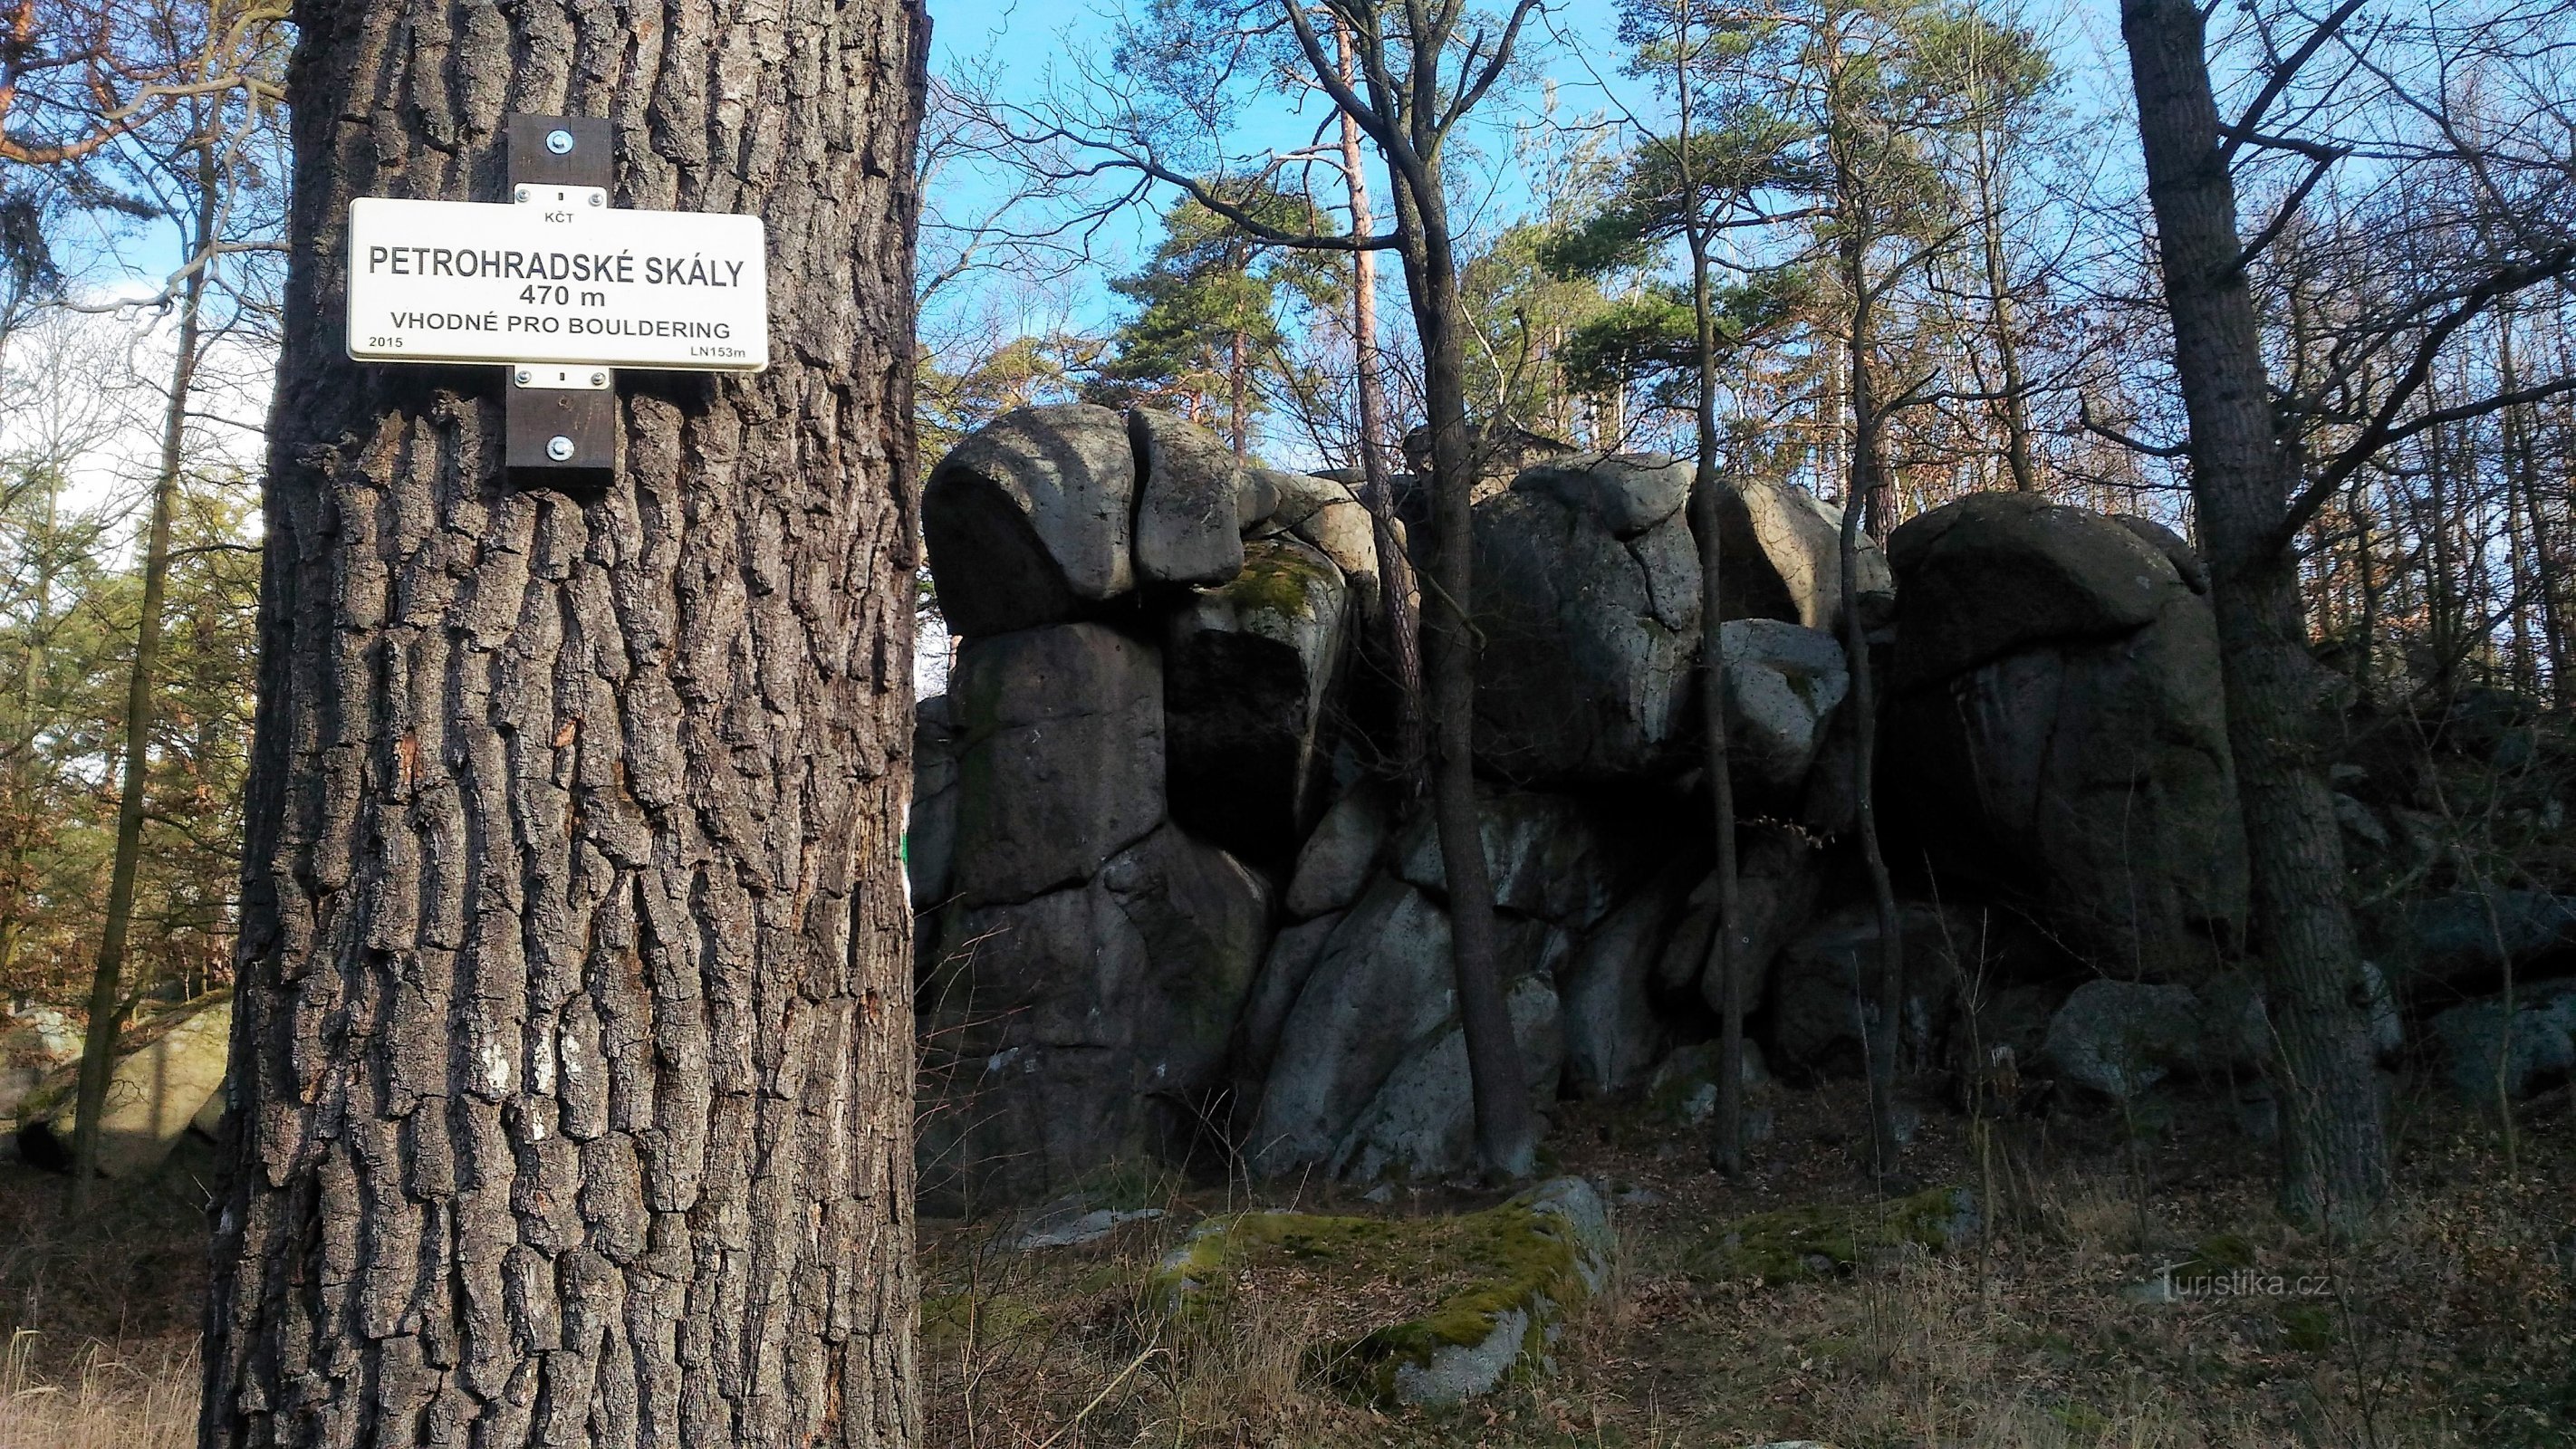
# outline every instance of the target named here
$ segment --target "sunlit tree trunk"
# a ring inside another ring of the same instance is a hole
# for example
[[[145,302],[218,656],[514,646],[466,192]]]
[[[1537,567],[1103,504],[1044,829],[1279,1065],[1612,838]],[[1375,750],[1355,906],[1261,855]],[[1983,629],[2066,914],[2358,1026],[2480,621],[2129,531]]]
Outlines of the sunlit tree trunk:
[[[539,0],[501,8],[394,0],[300,7],[292,249],[266,490],[260,688],[248,797],[230,1115],[231,1186],[220,1204],[204,1342],[203,1445],[911,1446],[919,1435],[912,1265],[910,917],[898,849],[908,796],[917,503],[911,409],[914,158],[928,23],[906,0],[779,0],[640,7]],[[614,204],[756,215],[766,220],[774,365],[759,376],[622,373],[616,428],[623,460],[607,482],[566,492],[505,477],[501,370],[351,365],[338,323],[348,202],[360,194],[497,201],[509,111],[605,116],[614,126]]]
[[[2297,457],[2277,436],[2253,302],[2242,265],[2235,198],[2206,60],[2202,15],[2191,0],[2124,0],[2120,18],[2130,60],[2179,380],[2190,425],[2190,479],[2210,568],[2231,741],[2248,846],[2255,958],[2266,967],[2280,1044],[2284,1207],[2294,1215],[2347,1228],[2365,1221],[2387,1194],[2388,1160],[2380,1094],[2360,1005],[2361,981],[2338,830],[2326,779],[2325,684],[2308,648],[2294,561],[2277,544]]]

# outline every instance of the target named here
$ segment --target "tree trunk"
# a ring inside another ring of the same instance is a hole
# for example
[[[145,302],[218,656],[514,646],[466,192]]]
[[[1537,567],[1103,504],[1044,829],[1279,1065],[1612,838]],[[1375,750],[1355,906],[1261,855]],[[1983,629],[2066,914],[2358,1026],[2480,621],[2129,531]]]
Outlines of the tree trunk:
[[[1984,272],[2002,394],[2000,405],[2006,432],[2006,458],[2015,491],[2036,492],[2040,487],[2033,454],[2027,390],[2018,348],[2017,326],[2005,254],[2004,225],[2001,216],[1999,165],[1992,155],[1990,137],[1982,129],[1977,136],[1977,171],[1982,217]]]
[[[1903,1010],[1903,936],[1893,886],[1876,827],[1874,791],[1876,700],[1867,629],[1858,609],[1857,577],[1864,504],[1886,492],[1879,452],[1882,418],[1875,393],[1873,300],[1861,228],[1850,226],[1841,247],[1844,283],[1850,294],[1848,388],[1853,426],[1839,542],[1842,616],[1854,723],[1855,825],[1872,891],[1880,948],[1875,986],[1875,1029],[1866,1039],[1872,1138],[1872,1177],[1883,1190],[1897,1186],[1900,1145],[1896,1138],[1894,1101]]]
[[[1535,1136],[1525,1076],[1499,981],[1494,896],[1474,791],[1473,759],[1476,632],[1466,612],[1472,595],[1472,497],[1476,460],[1465,408],[1466,383],[1453,244],[1435,164],[1423,186],[1399,176],[1393,190],[1398,230],[1425,368],[1424,386],[1430,433],[1435,555],[1433,588],[1426,592],[1426,671],[1432,715],[1434,808],[1448,897],[1455,989],[1470,1073],[1480,1169],[1489,1177],[1520,1179],[1535,1171]]]
[[[1720,1058],[1713,1165],[1731,1177],[1744,1168],[1743,1052],[1745,1011],[1741,945],[1744,933],[1724,680],[1722,561],[1718,470],[1716,333],[1706,229],[1694,223],[1689,229],[1694,314],[1698,349],[1697,459],[1690,499],[1701,581],[1700,684],[1705,736],[1704,757],[1712,797],[1719,917],[1705,969],[1721,984]],[[1683,190],[1687,204],[1696,205],[1696,192],[1685,175]],[[1683,136],[1688,139],[1688,109],[1684,103]]]
[[[200,351],[204,296],[211,269],[219,198],[210,138],[198,144],[195,210],[189,221],[189,254],[203,261],[189,272],[178,299],[176,346],[142,560],[143,586],[126,702],[118,814],[100,944],[95,960],[78,1081],[72,1173],[74,1211],[86,1211],[98,1162],[99,1132],[125,1012],[123,972],[140,860],[158,660],[174,513],[183,462],[188,407]]]
[[[2211,570],[2230,734],[2248,844],[2256,954],[2266,966],[2278,1026],[2284,1149],[2283,1205],[2292,1215],[2349,1228],[2367,1218],[2388,1191],[2388,1164],[2381,1101],[2358,997],[2361,984],[2337,827],[2325,778],[2320,672],[2308,652],[2293,560],[2271,542],[2285,515],[2294,455],[2276,436],[2253,304],[2242,269],[2232,180],[2221,152],[2200,14],[2190,0],[2124,0],[2122,15],[2190,436],[2191,481]]]
[[[1409,798],[1420,798],[1428,753],[1425,729],[1423,660],[1411,559],[1397,535],[1397,520],[1385,445],[1388,429],[1377,336],[1376,251],[1354,250],[1352,319],[1357,420],[1356,452],[1363,476],[1363,502],[1371,515],[1374,544],[1379,562],[1380,624],[1397,695],[1396,770]],[[1361,131],[1355,117],[1340,111],[1340,147],[1353,236],[1371,234],[1375,225],[1362,157]],[[1354,80],[1355,62],[1348,23],[1336,21],[1335,34],[1342,79]]]
[[[11,980],[32,894],[31,868],[38,810],[40,707],[50,639],[52,586],[56,569],[57,515],[61,486],[61,472],[49,462],[44,465],[38,484],[43,490],[41,522],[33,545],[35,581],[19,691],[16,747],[18,754],[11,778],[10,861],[0,888],[7,893],[0,918],[0,981]]]
[[[919,1434],[913,1342],[910,919],[897,848],[907,801],[917,501],[911,420],[913,170],[927,22],[906,0],[806,0],[639,9],[542,0],[507,8],[307,2],[299,13],[292,248],[266,496],[259,708],[250,775],[230,1110],[234,1175],[219,1214],[205,1343],[204,1445],[909,1446]],[[767,221],[776,363],[763,375],[622,374],[617,474],[579,495],[516,487],[503,476],[501,370],[352,366],[340,350],[346,206],[358,194],[498,200],[508,110],[606,115],[615,125],[616,204],[761,215]]]

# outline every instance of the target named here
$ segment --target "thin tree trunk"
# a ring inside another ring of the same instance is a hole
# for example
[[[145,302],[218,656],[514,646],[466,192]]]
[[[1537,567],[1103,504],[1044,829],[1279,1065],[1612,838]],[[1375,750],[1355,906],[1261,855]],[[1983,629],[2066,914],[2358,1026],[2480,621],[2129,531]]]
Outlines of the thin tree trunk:
[[[32,890],[29,875],[36,827],[41,693],[48,655],[61,475],[50,463],[42,474],[43,503],[41,521],[35,541],[35,587],[22,668],[18,705],[18,755],[12,775],[11,855],[6,878],[0,885],[7,893],[5,914],[0,914],[0,980],[10,980],[22,938]]]
[[[1370,514],[1379,567],[1380,613],[1383,642],[1397,691],[1396,770],[1408,796],[1419,799],[1425,791],[1428,754],[1425,722],[1424,665],[1411,559],[1399,537],[1386,443],[1388,432],[1377,330],[1377,252],[1354,250],[1352,319],[1358,435],[1356,449],[1363,476],[1363,502]],[[1353,236],[1370,234],[1375,224],[1363,161],[1360,126],[1349,113],[1340,112],[1340,146]],[[1354,80],[1355,64],[1348,25],[1337,20],[1335,35],[1342,79]]]
[[[1700,688],[1704,727],[1704,761],[1711,791],[1719,918],[1704,969],[1720,983],[1721,1021],[1718,1097],[1711,1163],[1726,1176],[1740,1175],[1744,1166],[1743,1048],[1744,1036],[1743,926],[1736,814],[1729,747],[1723,633],[1722,548],[1717,416],[1717,334],[1710,259],[1711,235],[1692,161],[1693,102],[1690,33],[1694,10],[1687,3],[1677,12],[1674,54],[1678,125],[1674,148],[1684,211],[1684,232],[1690,254],[1697,363],[1696,460],[1689,502],[1701,579]]]
[[[1705,737],[1705,767],[1712,795],[1719,924],[1712,934],[1707,969],[1721,984],[1721,1034],[1716,1132],[1712,1150],[1713,1165],[1731,1177],[1744,1170],[1744,940],[1736,809],[1731,777],[1723,634],[1722,545],[1718,466],[1716,341],[1706,229],[1695,225],[1690,230],[1695,318],[1699,351],[1697,457],[1690,500],[1701,579],[1700,685]]]
[[[1903,1013],[1904,959],[1900,916],[1876,826],[1874,792],[1876,702],[1867,629],[1859,611],[1857,585],[1863,502],[1885,492],[1879,453],[1881,425],[1873,374],[1874,316],[1860,228],[1848,226],[1841,249],[1845,285],[1850,291],[1848,388],[1853,422],[1840,539],[1841,608],[1855,725],[1853,765],[1857,831],[1872,892],[1880,946],[1875,986],[1876,1029],[1866,1039],[1872,1135],[1872,1176],[1883,1190],[1896,1184],[1900,1152],[1895,1125],[1895,1094]]]
[[[211,260],[189,271],[178,300],[176,345],[142,561],[143,583],[134,654],[129,671],[117,823],[99,948],[94,965],[79,1075],[73,1150],[72,1199],[76,1213],[88,1207],[99,1159],[100,1129],[126,1008],[123,993],[124,965],[139,867],[151,738],[155,720],[155,687],[173,522],[182,466],[188,407],[200,353],[203,300],[212,267]],[[189,225],[190,255],[204,257],[212,250],[219,200],[211,139],[198,142],[196,208]]]
[[[2006,262],[2000,194],[1999,165],[1992,154],[1992,137],[1981,127],[1977,135],[1977,177],[1982,214],[1984,274],[2003,396],[2000,404],[2006,431],[2006,460],[2015,491],[2036,492],[2040,487],[2034,460],[2026,383],[2019,355],[2017,323]]]
[[[928,23],[906,0],[785,0],[643,9],[545,0],[498,9],[396,0],[300,8],[291,256],[267,485],[258,716],[250,771],[232,1075],[233,1176],[219,1212],[204,1341],[203,1445],[911,1446],[919,1438],[912,1268],[910,919],[898,850],[908,793],[917,500],[911,409],[914,157]],[[359,194],[497,200],[506,110],[603,115],[615,125],[615,204],[758,215],[767,222],[776,362],[760,376],[621,375],[616,475],[580,493],[525,487],[503,476],[501,372],[349,364],[336,319],[348,202]]]
[[[2509,498],[2518,496],[2529,536],[2532,591],[2539,613],[2548,674],[2546,697],[2562,706],[2569,701],[2568,648],[2560,601],[2563,573],[2545,511],[2536,437],[2536,408],[2509,408],[2503,413],[2502,426],[2509,471]],[[2508,311],[2499,321],[2499,390],[2510,393],[2521,385],[2513,341],[2513,314]]]
[[[2248,845],[2256,958],[2266,965],[2277,1022],[2284,1122],[2283,1205],[2293,1215],[2348,1229],[2367,1219],[2388,1191],[2388,1161],[2380,1095],[2359,1000],[2361,982],[2337,827],[2326,780],[2318,669],[2308,650],[2293,561],[2271,543],[2284,515],[2297,455],[2276,436],[2254,309],[2242,267],[2232,180],[2219,147],[2219,119],[2207,69],[2202,18],[2191,0],[2124,0],[2120,17],[2130,59],[2180,382],[2190,424],[2191,482],[2210,562],[2231,741]]]
[[[1482,841],[1473,770],[1476,632],[1467,612],[1472,595],[1474,443],[1465,412],[1466,382],[1453,245],[1435,163],[1421,186],[1399,177],[1393,190],[1397,224],[1424,362],[1425,403],[1429,417],[1435,556],[1432,588],[1426,592],[1426,672],[1432,709],[1434,806],[1448,897],[1456,996],[1471,1078],[1479,1167],[1488,1177],[1519,1179],[1535,1169],[1535,1134],[1525,1077],[1499,979],[1493,888]]]
[[[1230,335],[1228,376],[1230,429],[1234,456],[1240,461],[1249,457],[1249,383],[1248,338],[1238,329]]]

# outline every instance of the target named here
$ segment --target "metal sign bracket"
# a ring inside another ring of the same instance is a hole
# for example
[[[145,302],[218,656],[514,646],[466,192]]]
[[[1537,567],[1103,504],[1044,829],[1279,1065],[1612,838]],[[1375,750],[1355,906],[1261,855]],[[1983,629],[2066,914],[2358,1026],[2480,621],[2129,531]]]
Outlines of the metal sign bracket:
[[[505,463],[512,477],[526,487],[558,487],[605,484],[615,473],[619,441],[618,410],[612,370],[595,366],[521,363],[511,366],[505,397]],[[506,121],[507,162],[513,202],[524,205],[604,207],[614,181],[610,124],[604,119],[513,114]]]

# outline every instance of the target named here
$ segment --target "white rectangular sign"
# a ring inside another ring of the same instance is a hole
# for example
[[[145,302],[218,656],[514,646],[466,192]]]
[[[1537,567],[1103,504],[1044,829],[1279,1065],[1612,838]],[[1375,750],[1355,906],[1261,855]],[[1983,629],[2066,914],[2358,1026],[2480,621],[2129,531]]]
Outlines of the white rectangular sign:
[[[496,204],[366,198],[352,202],[348,232],[347,351],[357,361],[472,363],[547,362],[641,368],[759,372],[769,364],[764,224],[754,216],[615,209],[593,188],[542,186],[528,203]]]

